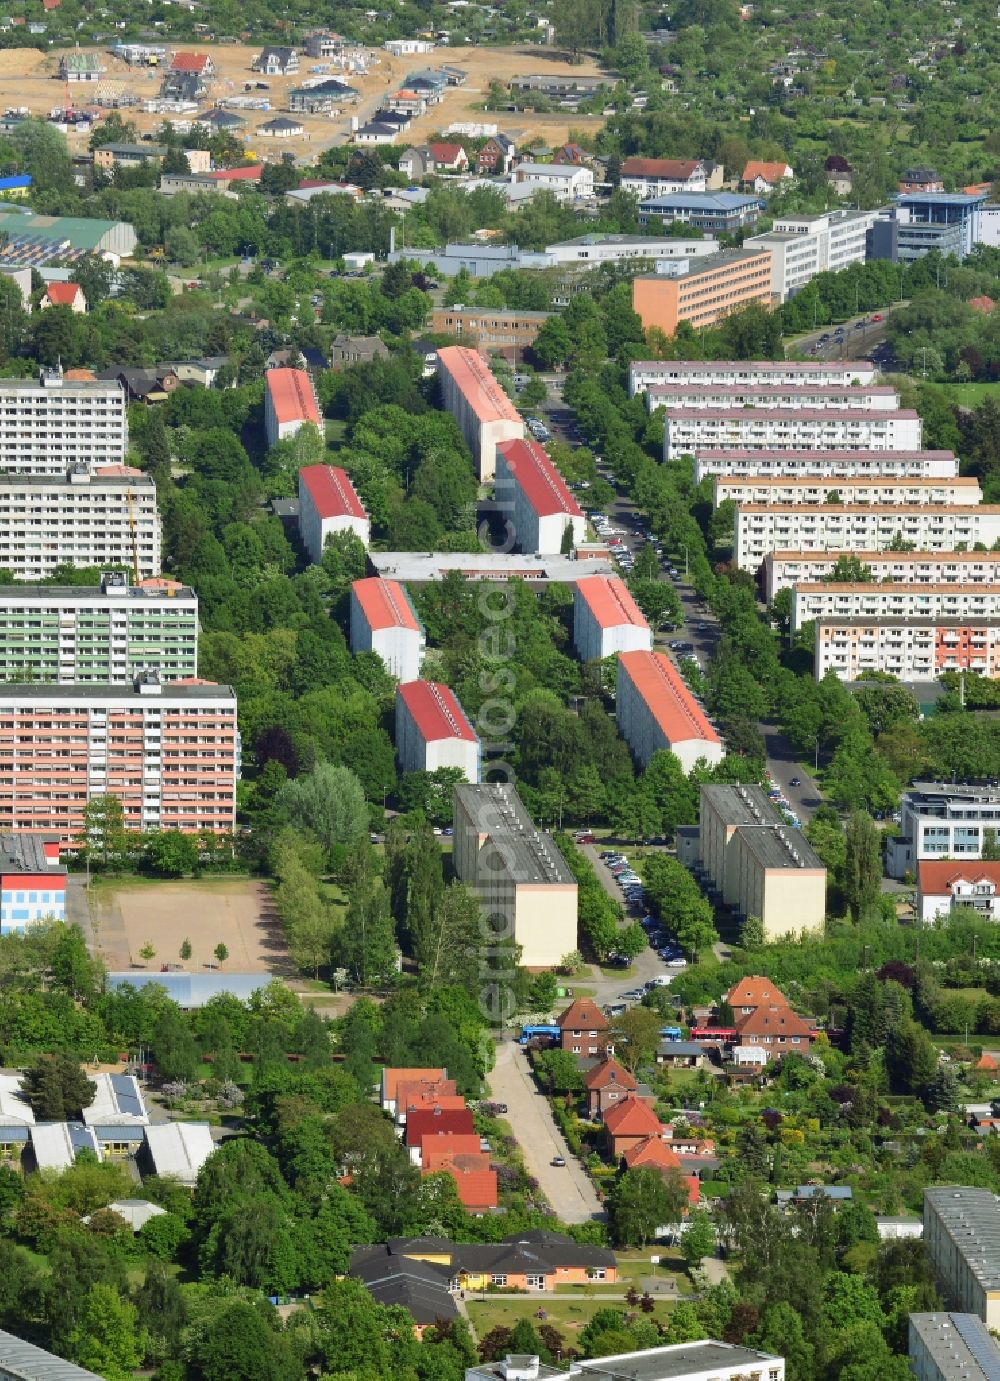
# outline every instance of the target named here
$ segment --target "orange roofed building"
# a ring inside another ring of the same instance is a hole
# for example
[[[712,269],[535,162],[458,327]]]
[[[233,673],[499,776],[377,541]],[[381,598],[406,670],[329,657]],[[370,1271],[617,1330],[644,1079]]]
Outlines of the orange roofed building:
[[[619,654],[617,668],[615,717],[619,732],[628,744],[639,766],[645,768],[656,751],[670,751],[677,757],[685,773],[689,773],[700,760],[716,766],[725,755],[722,741],[678,670],[663,652],[632,651]]]
[[[604,1119],[609,1153],[615,1161],[640,1142],[650,1137],[657,1138],[662,1135],[662,1125],[651,1107],[631,1093],[605,1112]]]
[[[323,422],[310,376],[305,370],[289,368],[276,368],[266,372],[264,405],[265,428],[269,447],[273,447],[278,441],[295,435],[304,424],[309,423],[322,430]]]
[[[443,1068],[410,1068],[384,1067],[381,1073],[380,1094],[380,1104],[383,1110],[394,1116],[396,1112],[398,1091],[401,1084],[423,1081],[436,1083],[447,1079],[447,1070]]]
[[[627,1169],[651,1168],[665,1174],[676,1170],[683,1178],[687,1186],[689,1206],[695,1206],[700,1200],[700,1183],[697,1176],[686,1172],[678,1154],[657,1136],[650,1136],[637,1142],[625,1151],[622,1158]]]
[[[591,998],[576,999],[556,1020],[560,1030],[560,1047],[574,1054],[586,1057],[604,1057],[611,1048],[608,1041],[608,1022],[606,1016]]]

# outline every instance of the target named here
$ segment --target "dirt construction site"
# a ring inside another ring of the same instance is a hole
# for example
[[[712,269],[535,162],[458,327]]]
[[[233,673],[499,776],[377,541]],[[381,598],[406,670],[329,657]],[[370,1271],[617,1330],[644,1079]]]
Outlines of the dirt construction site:
[[[448,88],[442,102],[417,119],[397,140],[400,152],[457,122],[495,124],[519,144],[543,142],[553,147],[567,140],[571,131],[596,132],[604,121],[598,116],[579,116],[567,111],[542,116],[527,112],[485,112],[479,109],[493,81],[505,82],[524,73],[598,75],[599,69],[588,61],[571,66],[561,55],[532,47],[506,48],[439,48],[428,54],[395,57],[379,49],[371,53],[368,75],[340,74],[331,65],[322,75],[338,77],[359,90],[359,101],[333,115],[300,115],[303,136],[276,139],[258,134],[261,125],[288,111],[288,91],[320,78],[310,68],[319,66],[302,53],[299,71],[293,75],[260,77],[250,67],[261,48],[237,45],[204,45],[183,50],[210,54],[216,70],[198,107],[202,110],[224,101],[246,98],[268,103],[268,109],[234,109],[246,121],[245,142],[248,155],[266,161],[278,161],[285,152],[308,164],[328,147],[349,142],[352,115],[365,124],[387,94],[399,89],[408,73],[446,62],[469,73],[465,86]],[[192,114],[166,115],[144,111],[141,104],[155,100],[173,51],[168,47],[165,67],[132,67],[102,48],[93,50],[105,69],[99,81],[64,84],[59,78],[60,50],[45,54],[34,49],[0,49],[0,83],[5,109],[27,109],[34,115],[47,116],[54,108],[64,108],[68,96],[74,110],[105,110],[128,103],[121,116],[134,122],[141,133],[155,133],[166,119],[188,122]],[[68,140],[74,154],[86,151],[90,132],[71,130]],[[267,83],[267,90],[244,91],[246,83]]]

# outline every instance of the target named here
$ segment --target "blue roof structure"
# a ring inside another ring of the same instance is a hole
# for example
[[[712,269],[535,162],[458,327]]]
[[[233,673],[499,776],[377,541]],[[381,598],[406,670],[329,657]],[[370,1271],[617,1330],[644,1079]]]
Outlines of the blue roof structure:
[[[11,1144],[28,1141],[31,1128],[29,1124],[1,1124],[0,1129],[0,1144]]]
[[[130,1143],[141,1144],[145,1141],[146,1125],[95,1125],[90,1128],[99,1143]]]
[[[181,1007],[188,1009],[202,1007],[214,997],[224,993],[245,1002],[256,992],[268,986],[275,977],[270,973],[227,973],[143,972],[125,971],[108,973],[108,982],[111,990],[116,991],[127,984],[139,989],[155,983],[163,987],[169,997]]]
[[[896,194],[892,200],[901,205],[924,205],[928,203],[938,204],[943,206],[970,207],[983,204],[987,201],[988,193],[984,191],[972,193],[920,192]]]
[[[678,192],[644,200],[640,204],[643,209],[673,208],[693,206],[699,208],[721,211],[734,211],[750,206],[764,207],[766,203],[760,197],[721,192]]]
[[[145,1114],[141,1099],[136,1095],[134,1081],[131,1076],[125,1076],[112,1074],[109,1079],[122,1113],[142,1118]]]
[[[794,1196],[799,1199],[808,1199],[816,1197],[825,1197],[832,1200],[851,1200],[854,1192],[850,1186],[838,1185],[798,1185]]]
[[[15,175],[0,176],[0,192],[27,188],[32,185],[32,176],[29,174],[13,174]]]

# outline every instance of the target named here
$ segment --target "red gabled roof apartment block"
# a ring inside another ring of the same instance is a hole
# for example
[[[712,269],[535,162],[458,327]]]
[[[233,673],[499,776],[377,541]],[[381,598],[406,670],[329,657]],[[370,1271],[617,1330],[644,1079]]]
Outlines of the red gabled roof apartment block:
[[[353,532],[367,549],[370,541],[370,520],[344,468],[323,464],[317,464],[301,468],[298,477],[299,519],[300,536],[312,562],[320,564],[328,536],[340,532]]]
[[[440,1169],[445,1163],[449,1163],[460,1157],[464,1159],[470,1157],[477,1158],[476,1166],[465,1165],[465,1168],[478,1168],[478,1158],[484,1157],[486,1162],[484,1168],[488,1168],[488,1156],[482,1151],[480,1136],[476,1133],[441,1132],[424,1132],[421,1143],[421,1168],[428,1170]]]
[[[402,683],[419,679],[426,644],[424,632],[404,586],[398,582],[372,577],[353,582],[351,590],[350,617],[350,643],[352,652],[373,651],[380,657],[389,673]]]
[[[523,552],[553,554],[561,553],[567,525],[571,530],[573,548],[586,539],[586,519],[564,480],[542,447],[533,440],[515,439],[496,446],[495,500],[508,523],[510,540]]]
[[[619,654],[616,687],[616,724],[639,765],[644,768],[656,751],[673,751],[687,774],[703,758],[710,766],[721,762],[724,752],[722,741],[677,669],[666,654],[649,651],[632,651]]]
[[[274,446],[278,441],[294,435],[307,422],[322,430],[323,421],[310,376],[304,369],[277,368],[265,372],[265,429],[269,446]]]
[[[707,170],[704,164],[696,160],[629,157],[622,161],[620,185],[622,189],[643,198],[653,198],[677,192],[704,192],[707,188]]]
[[[225,183],[240,182],[256,183],[261,181],[264,167],[263,163],[254,163],[219,169],[209,171],[203,174],[206,179]]]
[[[759,1006],[751,1013],[738,1019],[736,1025],[738,1046],[760,1046],[769,1053],[783,1053],[789,1050],[807,1052],[817,1034],[815,1024],[800,1017],[787,1006]]]
[[[599,1119],[609,1107],[637,1089],[637,1083],[633,1075],[612,1056],[588,1071],[584,1079],[588,1103],[588,1115],[593,1120]]]
[[[437,354],[437,372],[444,407],[454,416],[471,451],[477,476],[483,482],[494,477],[497,447],[501,442],[524,437],[523,420],[512,402],[490,371],[484,358],[477,351],[464,347],[452,346],[440,349]]]
[[[769,977],[758,975],[748,975],[737,982],[726,994],[725,1000],[732,1010],[737,1020],[742,1016],[747,1015],[760,1006],[789,1006],[783,993]]]
[[[420,680],[404,682],[397,688],[395,725],[397,757],[403,772],[432,771],[447,767],[459,769],[468,783],[480,782],[481,758],[480,741],[453,691],[442,683]]]
[[[624,582],[618,577],[588,576],[577,581],[574,590],[574,615],[573,636],[575,650],[582,661],[601,660],[616,653],[652,650],[652,633],[646,620]]]
[[[436,1083],[447,1079],[447,1070],[442,1067],[384,1067],[381,1072],[379,1101],[383,1110],[395,1116],[397,1111],[397,1095],[401,1085],[424,1081]]]

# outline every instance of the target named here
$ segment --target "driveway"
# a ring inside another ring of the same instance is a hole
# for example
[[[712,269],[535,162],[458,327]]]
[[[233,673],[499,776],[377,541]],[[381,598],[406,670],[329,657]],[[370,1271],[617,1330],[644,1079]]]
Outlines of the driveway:
[[[546,1099],[538,1093],[531,1075],[526,1054],[514,1041],[507,1040],[497,1044],[496,1065],[489,1075],[490,1098],[496,1102],[507,1103],[507,1117],[519,1144],[528,1173],[535,1178],[559,1219],[568,1223],[586,1222],[604,1216],[592,1183],[577,1159],[572,1156],[561,1133],[554,1122]],[[564,1168],[553,1167],[550,1162],[554,1156],[561,1156],[567,1161]]]

